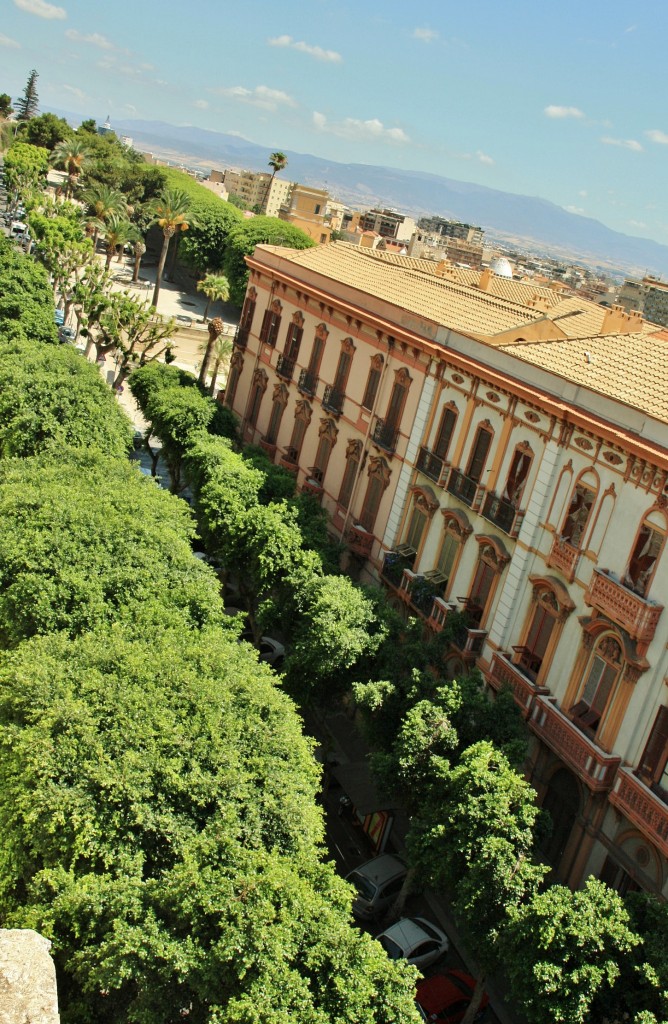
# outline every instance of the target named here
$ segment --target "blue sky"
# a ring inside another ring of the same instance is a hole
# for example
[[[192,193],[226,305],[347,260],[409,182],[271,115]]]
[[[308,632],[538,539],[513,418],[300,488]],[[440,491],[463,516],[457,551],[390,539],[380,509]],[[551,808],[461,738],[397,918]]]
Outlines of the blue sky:
[[[0,91],[19,96],[32,66],[39,71],[38,89],[42,106],[62,108],[94,117],[153,119],[239,134],[268,148],[307,152],[331,159],[423,170],[508,191],[539,196],[598,220],[617,230],[668,243],[668,125],[666,44],[668,5],[664,0],[563,0],[559,5],[519,0],[423,0],[413,3],[396,0],[250,0],[235,4],[211,0],[140,0],[103,3],[87,0],[3,0],[0,27]]]

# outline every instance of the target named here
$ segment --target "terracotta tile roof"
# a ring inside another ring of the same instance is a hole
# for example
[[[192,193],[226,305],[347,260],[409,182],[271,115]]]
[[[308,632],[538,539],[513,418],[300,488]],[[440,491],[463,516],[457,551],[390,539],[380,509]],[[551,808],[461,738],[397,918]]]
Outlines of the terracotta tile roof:
[[[613,334],[539,342],[517,342],[499,347],[504,351],[523,361],[543,368],[563,378],[640,410],[663,422],[668,422],[668,332],[655,331],[651,334],[642,332],[631,334]]]
[[[394,305],[398,308],[457,331],[490,337],[515,327],[545,317],[543,312],[434,275],[433,271],[427,273],[421,265],[428,262],[386,253],[379,259],[377,254],[340,242],[302,250],[294,250],[271,246],[259,246],[280,254],[285,260]]]
[[[575,296],[564,298],[557,297],[557,301],[548,311],[546,316],[559,326],[560,330],[569,338],[591,336],[600,332],[607,309],[586,299]]]

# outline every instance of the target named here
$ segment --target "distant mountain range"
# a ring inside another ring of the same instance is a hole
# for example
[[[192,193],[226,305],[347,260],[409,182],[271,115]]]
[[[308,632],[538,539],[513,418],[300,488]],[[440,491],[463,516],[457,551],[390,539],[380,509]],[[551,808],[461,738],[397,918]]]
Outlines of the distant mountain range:
[[[668,276],[668,246],[612,230],[596,220],[571,213],[545,199],[505,192],[420,171],[405,171],[381,166],[340,163],[285,150],[289,165],[284,173],[292,180],[327,189],[333,197],[352,205],[393,207],[412,216],[437,215],[479,225],[494,238],[564,259],[572,259],[607,270],[636,275],[648,273]],[[281,146],[260,146],[237,136],[186,126],[178,126],[158,121],[124,120],[113,123],[115,129],[132,137],[137,145],[159,153],[170,159],[204,167],[232,167],[267,171],[268,154]]]

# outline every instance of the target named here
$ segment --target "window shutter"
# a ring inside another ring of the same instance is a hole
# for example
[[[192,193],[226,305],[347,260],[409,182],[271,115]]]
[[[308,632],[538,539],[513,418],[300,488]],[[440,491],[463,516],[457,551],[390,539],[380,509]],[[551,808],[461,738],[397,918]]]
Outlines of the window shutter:
[[[457,416],[456,412],[451,409],[444,409],[434,448],[434,455],[441,459],[445,459],[450,443],[456,422]]]
[[[450,533],[446,533],[443,542],[439,556],[437,566],[438,571],[448,580],[452,571],[459,544],[458,540]]]
[[[399,425],[403,404],[405,392],[405,387],[399,384],[395,383],[392,392],[385,419],[385,423],[387,427],[396,427]]]
[[[375,400],[380,380],[381,372],[379,369],[372,368],[369,373],[364,395],[362,402],[362,407],[368,410],[372,410]]]
[[[491,433],[484,429],[479,429],[471,456],[469,460],[468,470],[466,475],[471,479],[477,483],[480,481],[489,449],[491,442]]]
[[[346,387],[352,356],[343,350],[340,355],[334,383],[334,388],[340,392],[344,392]]]
[[[639,765],[639,774],[655,782],[662,772],[668,755],[668,706],[662,706],[658,712]]]
[[[309,373],[317,375],[319,372],[322,355],[324,348],[324,340],[320,337],[317,336],[314,340],[314,342],[310,357],[308,368]]]

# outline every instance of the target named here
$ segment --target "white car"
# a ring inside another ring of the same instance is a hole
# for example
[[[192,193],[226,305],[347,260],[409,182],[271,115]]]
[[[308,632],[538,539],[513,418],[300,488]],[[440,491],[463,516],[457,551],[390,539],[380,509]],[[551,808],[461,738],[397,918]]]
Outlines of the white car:
[[[439,960],[449,950],[449,940],[442,930],[431,922],[421,917],[401,919],[377,937],[377,941],[382,945],[390,958],[395,960],[402,959],[422,970]]]

